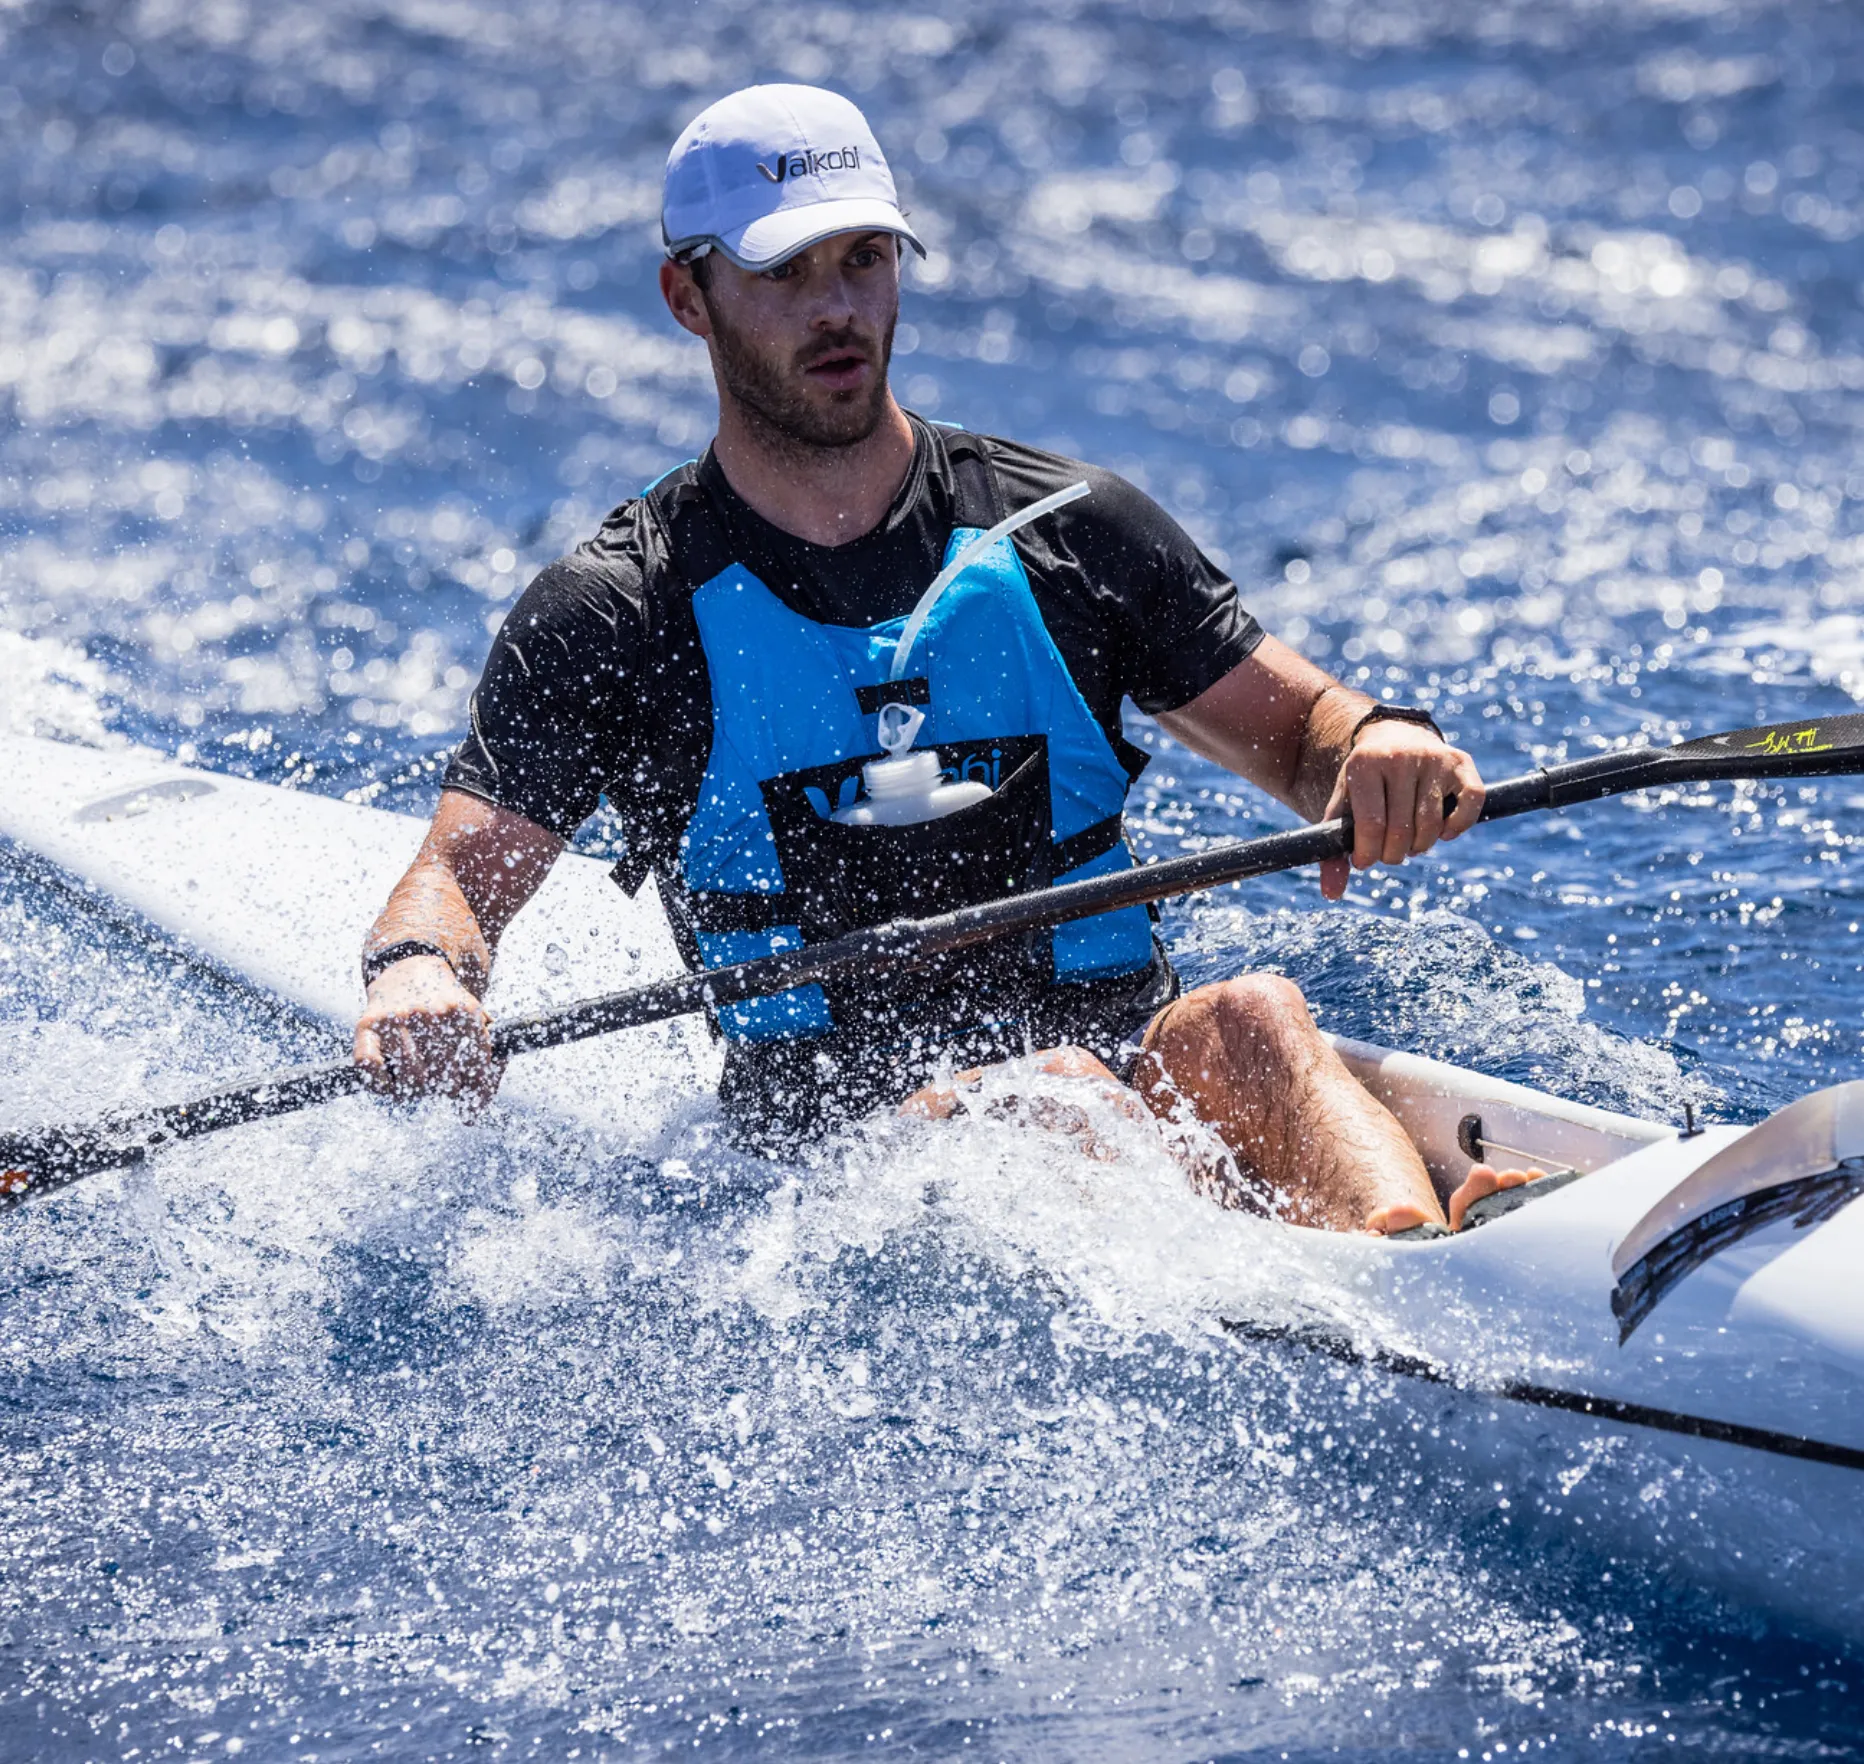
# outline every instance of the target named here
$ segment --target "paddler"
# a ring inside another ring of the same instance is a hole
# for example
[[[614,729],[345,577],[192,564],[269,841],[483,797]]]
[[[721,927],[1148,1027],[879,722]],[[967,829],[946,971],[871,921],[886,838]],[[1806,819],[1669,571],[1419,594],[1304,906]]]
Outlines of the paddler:
[[[845,97],[803,85],[736,91],[693,120],[666,162],[660,289],[676,323],[707,344],[719,399],[718,431],[707,452],[617,508],[592,538],[534,579],[496,636],[425,844],[368,936],[355,1056],[379,1091],[489,1097],[500,1080],[482,1001],[499,937],[605,793],[625,829],[624,889],[654,879],[687,963],[715,967],[854,928],[1130,867],[1120,815],[1145,758],[1121,736],[1126,698],[1182,742],[1313,820],[1352,810],[1354,868],[1397,864],[1475,825],[1484,796],[1476,766],[1421,711],[1374,702],[1261,630],[1230,580],[1153,501],[1116,475],[1018,442],[930,423],[898,405],[887,379],[906,247],[924,254],[868,122]],[[740,1138],[777,1149],[890,1104],[936,1118],[963,1106],[965,1087],[925,1088],[934,1068],[1014,1062],[1091,1079],[1162,1116],[1191,1109],[1235,1154],[1226,1198],[1320,1227],[1390,1233],[1445,1221],[1423,1161],[1396,1119],[1348,1073],[1286,978],[1255,974],[1182,992],[1146,908],[1132,908],[948,959],[933,972],[808,987],[714,1012],[727,1051],[720,1101]],[[910,719],[946,780],[987,785],[944,819],[854,827],[832,817],[864,799],[864,768]],[[1033,521],[959,572],[894,670],[904,622],[930,581],[982,530],[1078,481],[1089,493]],[[1479,1166],[1449,1202],[1452,1226],[1479,1196],[1526,1178]],[[1346,858],[1322,866],[1322,895],[1339,900],[1350,872]]]

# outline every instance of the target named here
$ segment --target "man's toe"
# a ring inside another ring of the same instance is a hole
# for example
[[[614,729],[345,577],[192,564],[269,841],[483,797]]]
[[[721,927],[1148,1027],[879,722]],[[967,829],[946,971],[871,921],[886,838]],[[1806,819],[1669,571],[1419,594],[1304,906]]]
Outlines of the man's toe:
[[[1471,1167],[1463,1182],[1451,1197],[1448,1210],[1451,1229],[1456,1232],[1462,1230],[1468,1209],[1477,1202],[1505,1189],[1515,1188],[1542,1178],[1546,1173],[1537,1167],[1526,1170],[1499,1171],[1487,1164],[1478,1164]]]
[[[1423,1208],[1412,1202],[1401,1202],[1378,1208],[1366,1218],[1365,1229],[1370,1235],[1393,1236],[1422,1224],[1433,1222],[1429,1213]]]

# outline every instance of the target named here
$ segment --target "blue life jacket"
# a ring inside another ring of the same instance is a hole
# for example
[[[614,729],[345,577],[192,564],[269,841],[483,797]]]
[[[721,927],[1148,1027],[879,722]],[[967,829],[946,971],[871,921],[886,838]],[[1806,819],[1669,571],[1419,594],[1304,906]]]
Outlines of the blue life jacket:
[[[710,692],[711,746],[676,847],[657,862],[663,895],[689,958],[708,968],[746,960],[869,923],[1131,867],[1120,825],[1124,799],[1145,758],[1129,768],[1089,709],[1043,622],[1021,558],[1007,538],[962,572],[938,602],[910,654],[910,679],[887,683],[904,617],[863,628],[827,624],[801,616],[741,563],[713,550],[689,593]],[[1000,848],[965,872],[968,811],[912,829],[843,828],[826,817],[856,798],[861,763],[881,757],[875,724],[882,705],[898,701],[924,709],[917,745],[938,750],[948,777],[980,778],[998,792],[975,822],[975,838]],[[1002,1014],[1030,991],[1136,973],[1155,964],[1151,914],[1136,906],[1057,928],[1005,951],[992,945],[939,983],[979,982],[979,1016]],[[717,1026],[734,1041],[761,1042],[819,1037],[852,1027],[847,1017],[902,1004],[897,986],[876,1000],[813,985],[720,1009]],[[959,520],[947,542],[947,561],[997,518],[989,461],[952,437]],[[805,897],[804,873],[821,870],[830,878]],[[1033,837],[1018,830],[1034,813],[1041,822]],[[664,479],[649,498],[671,495]]]

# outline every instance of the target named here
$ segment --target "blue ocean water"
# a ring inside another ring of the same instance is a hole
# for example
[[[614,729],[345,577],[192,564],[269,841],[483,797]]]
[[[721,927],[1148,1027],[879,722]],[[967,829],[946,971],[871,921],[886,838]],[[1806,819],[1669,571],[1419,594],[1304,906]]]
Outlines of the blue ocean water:
[[[895,382],[916,409],[1100,459],[1151,489],[1233,573],[1265,624],[1353,682],[1431,707],[1493,776],[1607,744],[1845,709],[1864,694],[1864,27],[1843,4],[1223,0],[899,10],[487,0],[157,0],[76,6],[0,4],[0,717],[10,729],[148,741],[203,765],[422,812],[492,631],[532,572],[709,433],[709,376],[653,291],[658,171],[669,139],[712,96],[759,77],[831,82],[868,108],[933,252],[907,291]],[[1199,1217],[1164,1181],[1082,1209],[1079,1173],[1027,1138],[955,1135],[935,1206],[913,1157],[881,1138],[794,1170],[718,1151],[699,1100],[685,1142],[628,1122],[597,1147],[526,1126],[333,1115],[231,1137],[8,1223],[0,1296],[0,1758],[629,1758],[669,1752],[1063,1759],[1714,1754],[1827,1757],[1864,1752],[1864,1663],[1509,1506],[1482,1463],[1419,1466],[1410,1437],[1458,1422],[1430,1396],[1211,1339],[1165,1300]],[[1326,1024],[1636,1112],[1749,1118],[1859,1069],[1860,785],[1683,791],[1501,825],[1323,908],[1311,877],[1276,878],[1171,910],[1165,923],[1188,977],[1273,966],[1301,981]],[[0,873],[0,1082],[10,1108],[53,1115],[65,1097],[175,1090],[324,1045],[12,869]],[[1162,740],[1134,822],[1157,854],[1287,823],[1283,812]]]

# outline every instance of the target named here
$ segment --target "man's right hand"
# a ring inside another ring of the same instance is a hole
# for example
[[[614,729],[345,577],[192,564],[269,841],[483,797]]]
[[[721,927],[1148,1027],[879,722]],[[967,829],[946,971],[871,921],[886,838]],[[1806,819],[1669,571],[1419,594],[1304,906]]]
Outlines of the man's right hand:
[[[446,961],[436,956],[410,955],[383,971],[368,989],[366,1006],[354,1033],[354,1058],[371,1090],[400,1100],[436,1093],[459,1098],[475,1111],[490,1101],[502,1077],[504,1062],[493,1053],[489,1016],[480,1002],[457,978]]]

